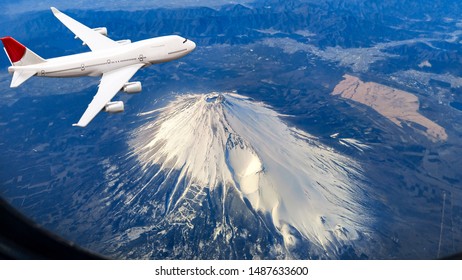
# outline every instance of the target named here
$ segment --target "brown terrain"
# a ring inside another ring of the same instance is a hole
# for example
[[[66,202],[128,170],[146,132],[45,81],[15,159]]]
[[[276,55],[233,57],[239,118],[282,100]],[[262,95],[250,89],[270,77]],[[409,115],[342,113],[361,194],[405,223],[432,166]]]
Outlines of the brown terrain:
[[[425,134],[430,140],[434,142],[447,140],[447,135],[445,129],[419,113],[419,102],[418,97],[410,93],[373,82],[362,82],[359,78],[349,75],[344,75],[345,79],[336,86],[332,94],[335,95],[341,95],[341,97],[355,101],[368,106],[372,108],[380,114],[387,118],[397,125],[402,127],[402,122],[410,122],[418,124],[426,128]]]

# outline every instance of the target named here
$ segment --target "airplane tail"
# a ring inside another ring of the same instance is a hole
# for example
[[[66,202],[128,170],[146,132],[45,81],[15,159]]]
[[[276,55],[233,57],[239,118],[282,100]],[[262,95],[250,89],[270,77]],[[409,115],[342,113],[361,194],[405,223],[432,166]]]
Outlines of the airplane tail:
[[[4,46],[4,48],[10,61],[13,66],[24,66],[41,63],[45,62],[46,60],[42,58],[20,43],[11,37],[4,37],[0,39]]]
[[[17,87],[36,74],[36,71],[27,70],[23,69],[15,69],[15,66],[24,66],[42,63],[46,61],[46,60],[39,56],[29,49],[11,37],[4,37],[0,39],[4,45],[4,49],[10,61],[13,66],[12,69],[14,72],[12,81],[10,87]]]

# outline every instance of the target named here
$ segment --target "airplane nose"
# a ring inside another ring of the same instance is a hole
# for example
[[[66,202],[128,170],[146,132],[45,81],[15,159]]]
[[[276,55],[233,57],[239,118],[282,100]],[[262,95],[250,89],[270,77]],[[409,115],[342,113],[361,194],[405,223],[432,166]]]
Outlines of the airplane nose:
[[[187,48],[191,51],[192,51],[196,48],[196,44],[192,41],[188,41],[189,43],[189,47]]]

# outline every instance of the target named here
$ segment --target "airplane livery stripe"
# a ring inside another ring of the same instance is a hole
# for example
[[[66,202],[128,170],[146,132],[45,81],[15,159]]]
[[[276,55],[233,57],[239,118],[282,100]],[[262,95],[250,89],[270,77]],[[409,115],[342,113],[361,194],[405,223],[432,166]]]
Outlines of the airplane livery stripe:
[[[12,63],[16,63],[22,59],[26,51],[26,47],[11,37],[2,37],[4,38],[0,38],[10,59]]]

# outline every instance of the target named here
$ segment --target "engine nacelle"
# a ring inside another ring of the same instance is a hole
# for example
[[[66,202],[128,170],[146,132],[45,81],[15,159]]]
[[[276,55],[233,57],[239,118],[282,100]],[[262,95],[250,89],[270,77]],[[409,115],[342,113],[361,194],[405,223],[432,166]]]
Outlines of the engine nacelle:
[[[108,102],[103,109],[103,111],[110,113],[120,113],[124,111],[124,103],[121,101],[115,101],[113,102]]]
[[[107,37],[108,35],[107,28],[105,27],[99,27],[97,28],[93,28],[93,30]]]
[[[142,91],[142,87],[141,82],[137,81],[135,82],[129,82],[124,84],[123,89],[122,87],[123,92],[131,94],[136,93],[138,93]]]
[[[117,43],[123,45],[130,44],[131,42],[131,40],[129,39],[123,39],[125,40],[120,40],[116,41]]]

